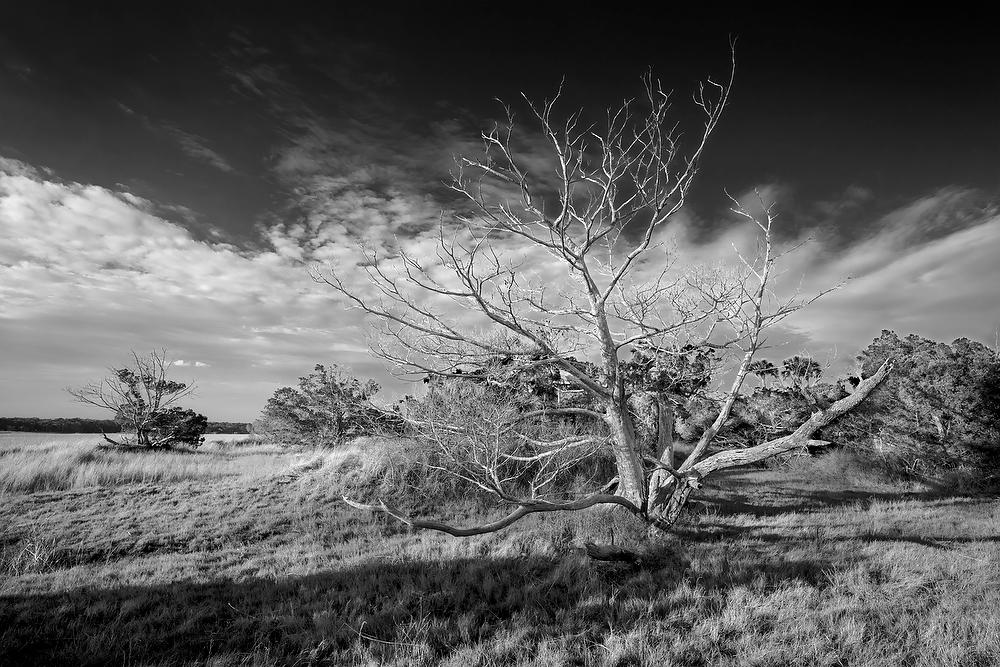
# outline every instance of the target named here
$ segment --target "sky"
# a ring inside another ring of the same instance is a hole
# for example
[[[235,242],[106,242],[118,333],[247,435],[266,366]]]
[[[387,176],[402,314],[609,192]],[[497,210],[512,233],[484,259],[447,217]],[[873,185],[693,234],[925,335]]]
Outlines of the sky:
[[[164,4],[151,9],[66,7],[41,2],[6,11],[0,38],[0,414],[11,416],[102,416],[74,402],[64,389],[91,382],[136,351],[165,348],[175,362],[174,377],[199,386],[189,404],[214,420],[252,421],[276,387],[292,385],[318,363],[336,363],[383,382],[389,395],[408,392],[367,349],[368,324],[330,290],[310,279],[309,267],[320,262],[356,278],[357,246],[413,241],[419,252],[429,253],[428,232],[456,210],[455,196],[444,186],[456,156],[477,150],[479,132],[504,113],[496,98],[516,104],[522,94],[542,100],[564,82],[564,108],[598,111],[641,93],[640,77],[650,68],[676,95],[676,119],[683,127],[698,121],[688,97],[702,78],[728,76],[731,37],[736,39],[733,95],[677,227],[674,252],[688,261],[714,262],[746,236],[728,211],[727,192],[739,198],[757,189],[775,204],[782,241],[810,240],[786,265],[784,277],[813,290],[851,280],[785,324],[771,357],[808,353],[828,363],[832,374],[849,370],[857,353],[884,328],[947,341],[963,336],[993,344],[1000,317],[1000,68],[992,23],[972,13],[878,17],[841,6],[803,16],[680,10],[665,18],[633,10],[563,13],[507,4],[484,10],[464,4],[368,9],[336,1],[319,10],[284,3],[262,10],[234,3]]]

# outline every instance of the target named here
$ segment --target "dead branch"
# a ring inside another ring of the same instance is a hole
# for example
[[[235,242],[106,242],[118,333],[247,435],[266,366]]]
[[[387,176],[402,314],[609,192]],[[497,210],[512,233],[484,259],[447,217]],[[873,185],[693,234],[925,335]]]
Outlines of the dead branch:
[[[641,510],[626,499],[613,494],[596,494],[569,502],[559,503],[540,501],[524,502],[512,512],[499,520],[473,527],[465,528],[454,527],[442,522],[411,517],[396,509],[390,507],[381,501],[378,505],[356,502],[344,496],[343,501],[354,508],[387,514],[393,518],[414,528],[433,530],[446,533],[456,537],[464,537],[495,532],[509,526],[527,516],[536,513],[571,511],[583,510],[598,505],[615,505],[623,507],[634,514],[641,514]]]

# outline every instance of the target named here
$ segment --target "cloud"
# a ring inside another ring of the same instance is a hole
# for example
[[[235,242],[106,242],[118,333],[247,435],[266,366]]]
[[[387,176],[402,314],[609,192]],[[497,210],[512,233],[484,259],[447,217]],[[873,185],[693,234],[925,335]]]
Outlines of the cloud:
[[[807,297],[847,281],[845,285],[794,316],[773,332],[770,341],[825,356],[838,356],[841,369],[883,328],[893,328],[947,340],[964,335],[986,339],[1000,321],[993,286],[1000,283],[1000,271],[995,267],[1000,248],[995,237],[996,207],[985,193],[953,186],[889,207],[872,189],[856,184],[833,197],[815,201],[796,201],[793,187],[771,183],[756,188],[765,201],[776,201],[776,238],[783,251],[802,244],[802,248],[782,258],[776,291],[783,298],[797,291]],[[300,258],[326,259],[339,266],[351,266],[357,239],[391,252],[397,242],[434,266],[434,208],[439,207],[447,224],[458,206],[454,201],[428,194],[427,183],[412,175],[409,159],[434,155],[435,146],[400,135],[396,154],[387,157],[376,149],[380,142],[363,127],[328,129],[318,117],[311,117],[277,154],[276,173],[293,188],[295,207],[303,214],[298,224],[270,229],[273,244]],[[658,273],[664,261],[675,261],[678,272],[700,264],[732,268],[737,261],[734,249],[751,256],[756,243],[755,228],[722,211],[701,219],[684,209],[657,239],[665,244],[635,269],[638,280]],[[542,252],[502,238],[495,243],[503,259],[521,262],[536,283],[556,288],[567,280],[566,271]],[[545,173],[545,164],[526,137],[518,137],[539,173]],[[476,319],[453,304],[448,312],[471,323]],[[454,141],[457,152],[473,152],[475,147]],[[746,205],[757,195],[747,191],[738,198]],[[448,229],[461,239],[461,230]],[[428,165],[444,164],[428,158]],[[441,138],[438,148],[450,144]]]
[[[879,216],[855,222],[867,232],[843,238],[828,232],[842,210],[858,210],[850,192],[845,194],[849,201],[842,207],[827,201],[832,216],[825,223],[818,216],[811,227],[799,228],[780,243],[783,250],[804,244],[779,260],[777,286],[778,293],[785,297],[796,291],[807,297],[841,284],[838,289],[790,317],[774,335],[774,341],[791,340],[815,353],[839,356],[837,369],[849,368],[855,355],[885,328],[904,333],[912,332],[946,342],[962,336],[989,341],[1000,321],[997,287],[1000,283],[1000,214],[984,193],[960,188],[945,188],[902,205]],[[734,248],[746,253],[752,252],[755,236],[752,226],[730,223],[705,244],[692,240],[698,235],[686,232],[683,224],[674,236],[676,251],[686,262],[702,263],[735,258]],[[781,189],[770,192],[776,200],[776,211],[782,212]]]
[[[792,319],[790,323],[816,341],[849,345],[856,349],[873,339],[882,328],[918,333],[938,340],[949,341],[962,336],[987,340],[1000,322],[1000,304],[997,300],[997,286],[1000,280],[1000,216],[987,214],[974,224],[965,223],[956,231],[927,239],[922,236],[929,225],[924,206],[910,206],[888,216],[882,231],[870,239],[855,245],[839,256],[824,256],[819,250],[809,254],[811,269],[805,284],[814,287],[824,282],[830,284],[849,275],[854,277],[842,288]]]
[[[0,156],[0,172],[13,176],[22,176],[30,178],[40,178],[43,172],[48,174],[48,170],[40,170],[21,161]]]
[[[197,361],[187,361],[182,359],[178,359],[170,363],[172,365],[182,367],[207,367],[211,365],[205,362]]]
[[[334,119],[308,105],[277,69],[259,65],[233,74],[238,86],[264,99],[282,124],[285,142],[272,147],[271,174],[284,186],[288,204],[259,225],[260,246],[252,249],[197,236],[158,214],[171,207],[116,190],[60,180],[47,170],[0,157],[0,302],[0,332],[5,342],[0,358],[19,389],[5,388],[0,403],[16,406],[23,388],[84,383],[129,351],[164,347],[180,357],[177,370],[196,374],[206,412],[220,419],[249,419],[276,386],[289,383],[317,363],[334,361],[353,367],[358,374],[386,378],[382,365],[367,354],[365,319],[308,278],[307,264],[329,264],[358,291],[368,291],[357,247],[360,242],[389,254],[404,246],[440,277],[448,273],[435,253],[439,218],[450,225],[460,205],[442,187],[453,154],[475,152],[466,120],[415,130],[402,122],[382,124],[377,113],[360,121],[359,109],[342,109]],[[858,185],[824,201],[796,203],[790,187],[772,184],[758,188],[778,205],[781,244],[789,246],[813,236],[814,241],[784,258],[780,291],[809,294],[854,277],[845,287],[791,318],[773,337],[814,351],[836,349],[844,364],[884,327],[947,340],[962,335],[987,339],[999,322],[994,285],[1000,284],[1000,217],[980,192],[947,188],[874,215],[878,194]],[[637,278],[653,275],[672,257],[679,267],[732,264],[734,247],[748,253],[755,241],[752,228],[722,211],[699,219],[685,209],[658,239],[666,244],[637,267]],[[556,289],[567,281],[567,271],[539,248],[526,248],[510,238],[496,240],[502,258],[521,265],[534,283]],[[224,171],[232,167],[199,137],[162,122],[158,127],[190,155]],[[475,314],[441,296],[429,302],[472,326],[478,325]],[[537,171],[546,165],[521,138]],[[463,239],[461,229],[450,226],[447,239]],[[67,414],[65,405],[50,413]]]
[[[234,173],[235,169],[222,155],[208,146],[208,140],[196,134],[185,131],[174,125],[166,122],[159,124],[162,129],[181,149],[187,155],[203,162],[225,173]]]
[[[335,362],[354,367],[359,374],[385,377],[383,369],[366,355],[364,325],[357,313],[347,312],[333,294],[313,283],[302,263],[275,246],[250,251],[225,243],[196,239],[186,228],[157,216],[155,204],[128,193],[74,182],[64,182],[23,164],[5,161],[0,172],[0,322],[0,363],[6,371],[0,401],[10,410],[29,413],[67,414],[73,410],[70,404],[40,405],[29,387],[52,394],[53,388],[83,384],[102,375],[106,367],[127,357],[130,349],[141,351],[164,348],[184,361],[177,370],[198,371],[199,405],[218,418],[249,419],[276,387],[287,383],[319,362]]]
[[[757,186],[764,200],[776,202],[776,238],[783,249],[806,244],[782,259],[777,292],[784,297],[798,290],[804,297],[852,280],[790,319],[772,336],[773,342],[816,347],[820,355],[839,355],[845,364],[885,326],[945,339],[965,335],[987,339],[999,321],[993,286],[1000,283],[996,260],[1000,253],[993,231],[998,211],[989,194],[957,186],[944,188],[909,201],[887,202],[877,191],[856,182],[834,195],[817,200],[800,200],[791,184],[771,183]],[[436,213],[449,225],[462,204],[433,184],[446,179],[452,155],[477,153],[475,119],[460,118],[416,137],[396,116],[391,121],[380,116],[378,100],[366,102],[372,109],[340,109],[337,119],[316,111],[288,82],[279,83],[274,69],[265,71],[269,79],[256,82],[262,91],[270,84],[283,100],[280,107],[290,129],[287,143],[275,148],[274,174],[287,185],[297,222],[270,228],[272,243],[290,257],[327,260],[338,266],[352,266],[357,239],[390,252],[399,243],[434,267]],[[665,261],[675,261],[678,270],[699,265],[733,267],[736,249],[751,255],[756,242],[755,229],[723,210],[699,217],[685,209],[657,239],[666,245],[635,269],[638,280],[657,274]],[[523,264],[536,282],[556,288],[567,279],[565,270],[542,252],[502,238],[495,243],[504,259]],[[514,138],[534,174],[551,173],[550,166],[530,136],[519,129]],[[461,231],[450,225],[447,232],[461,239]],[[454,315],[475,319],[452,305]],[[747,203],[753,194],[747,191],[738,198]]]
[[[445,186],[456,153],[466,152],[466,137],[476,138],[476,132],[457,119],[429,121],[401,98],[392,79],[379,76],[377,52],[359,56],[356,48],[316,62],[312,74],[324,80],[324,96],[309,93],[316,81],[290,68],[267,49],[256,44],[244,30],[230,34],[230,49],[222,55],[223,69],[238,90],[264,103],[264,111],[279,129],[280,140],[270,150],[269,170],[286,195],[283,210],[276,212],[281,221],[263,226],[262,233],[277,250],[290,260],[355,263],[358,243],[391,250],[400,242],[434,234],[443,210],[446,216],[456,198]],[[298,48],[304,52],[314,50],[313,35],[299,35]],[[320,51],[340,48],[325,43]]]
[[[225,157],[209,146],[209,140],[197,134],[184,130],[175,124],[164,120],[156,120],[139,112],[119,101],[116,106],[127,115],[137,119],[145,128],[154,133],[165,137],[178,147],[186,155],[211,166],[225,173],[236,173],[235,169]]]
[[[7,278],[2,285],[9,303],[6,316],[58,307],[60,299],[77,292],[82,285],[108,294],[134,290],[148,297],[184,297],[195,295],[212,302],[233,303],[248,299],[281,299],[248,278],[279,272],[282,265],[276,255],[265,253],[250,257],[229,245],[197,242],[186,229],[150,214],[151,204],[126,192],[114,192],[100,187],[38,179],[25,175],[3,175],[0,179],[0,210],[7,233],[0,241],[0,258]],[[44,278],[50,284],[50,301],[37,300],[37,281]]]

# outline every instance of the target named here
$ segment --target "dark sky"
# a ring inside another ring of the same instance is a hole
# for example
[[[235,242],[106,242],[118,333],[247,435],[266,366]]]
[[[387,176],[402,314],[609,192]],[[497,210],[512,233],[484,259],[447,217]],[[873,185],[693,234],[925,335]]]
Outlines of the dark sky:
[[[882,203],[954,184],[991,189],[1000,182],[1000,69],[991,24],[983,15],[941,16],[939,11],[878,17],[848,8],[814,11],[810,14],[679,10],[658,18],[637,10],[567,16],[534,8],[481,10],[462,3],[451,8],[358,10],[365,3],[331,3],[321,8],[275,6],[263,11],[166,3],[146,12],[56,8],[42,3],[16,9],[0,31],[3,58],[0,145],[7,156],[44,164],[65,176],[103,185],[125,184],[135,192],[187,206],[228,230],[238,232],[263,212],[280,208],[283,193],[268,169],[287,131],[265,99],[255,99],[233,79],[241,69],[274,71],[320,113],[338,122],[382,124],[383,140],[390,142],[402,132],[427,133],[429,124],[461,119],[474,127],[499,112],[493,97],[516,102],[519,92],[543,98],[565,77],[568,101],[593,110],[638,92],[638,77],[649,67],[677,92],[679,112],[687,112],[686,97],[700,78],[726,76],[730,36],[736,36],[738,70],[732,105],[705,162],[695,204],[719,204],[723,187],[737,191],[758,182],[790,182],[803,197],[829,197],[854,184],[878,191]],[[234,168],[228,175],[177,150],[169,130],[151,131],[150,125],[173,127],[201,138]]]
[[[824,258],[881,248],[885,259],[933,250],[926,243],[956,243],[994,217],[1000,179],[1000,63],[993,24],[982,14],[954,9],[879,15],[848,5],[806,12],[765,7],[732,12],[717,6],[652,15],[638,9],[544,10],[538,4],[484,9],[468,3],[399,9],[380,3],[329,3],[322,8],[274,2],[265,10],[215,3],[65,8],[43,2],[7,9],[0,30],[0,155],[26,180],[2,192],[3,266],[11,270],[6,298],[16,306],[0,319],[13,374],[31,379],[30,401],[5,391],[6,413],[63,414],[77,410],[62,399],[56,379],[81,376],[112,363],[113,350],[144,345],[151,336],[186,357],[212,355],[203,394],[220,418],[248,419],[277,384],[288,384],[326,357],[324,332],[334,331],[354,367],[378,374],[377,364],[365,357],[358,322],[335,324],[281,309],[281,297],[246,287],[264,270],[272,281],[323,244],[379,227],[404,235],[448,206],[443,181],[454,154],[474,145],[476,133],[501,111],[494,97],[517,103],[519,92],[543,99],[565,78],[565,103],[593,112],[640,92],[639,77],[649,68],[676,92],[677,118],[682,124],[696,121],[688,96],[701,78],[728,76],[730,39],[735,37],[737,70],[731,105],[709,148],[690,204],[699,243],[709,244],[722,233],[726,190],[737,195],[758,186],[778,197],[788,238],[810,231],[823,242]],[[182,267],[206,294],[224,283],[230,297],[222,311],[189,303],[178,323],[157,321],[165,306],[146,291],[143,325],[108,304],[141,297],[118,291],[128,269],[177,285],[164,298],[186,298]],[[977,274],[953,278],[980,286],[964,313],[989,313],[969,323],[969,331],[928,325],[907,315],[883,324],[951,337],[960,333],[986,338],[1000,315],[987,285],[991,278]],[[223,374],[251,365],[191,340],[198,331],[274,358],[225,399]],[[64,247],[87,249],[116,238],[114,259],[94,253],[93,263],[69,269],[27,236],[46,226],[66,236]],[[158,223],[171,224],[158,248],[192,249],[188,260],[146,254],[133,244],[137,224],[147,241]],[[835,354],[847,359],[883,325],[871,322],[825,342],[846,346]],[[322,239],[304,238],[293,222],[338,216],[344,227]],[[66,208],[86,211],[79,228],[61,221]],[[62,298],[83,307],[41,309],[36,302]],[[312,308],[308,284],[288,288]],[[233,332],[208,315],[225,312]],[[40,203],[57,201],[64,210],[53,213]],[[41,326],[51,332],[51,340],[33,335]]]

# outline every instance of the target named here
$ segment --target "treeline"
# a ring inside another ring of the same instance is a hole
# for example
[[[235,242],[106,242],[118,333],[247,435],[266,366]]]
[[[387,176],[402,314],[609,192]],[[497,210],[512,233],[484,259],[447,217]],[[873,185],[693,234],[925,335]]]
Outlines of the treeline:
[[[0,431],[40,432],[55,433],[117,433],[122,431],[121,425],[114,420],[106,419],[69,418],[4,417],[0,417]],[[249,434],[249,424],[234,422],[208,422],[207,432],[217,434]]]

